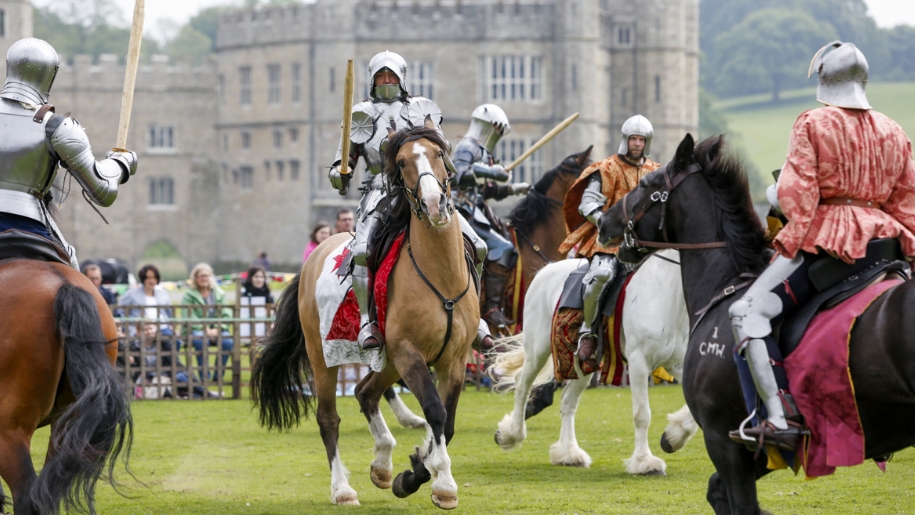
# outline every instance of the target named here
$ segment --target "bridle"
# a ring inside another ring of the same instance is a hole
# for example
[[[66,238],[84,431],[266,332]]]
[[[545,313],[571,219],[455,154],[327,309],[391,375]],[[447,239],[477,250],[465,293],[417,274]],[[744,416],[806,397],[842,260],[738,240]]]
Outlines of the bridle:
[[[681,250],[725,248],[726,242],[690,243],[671,243],[668,238],[666,222],[669,196],[684,180],[702,169],[696,162],[681,170],[676,169],[671,173],[672,166],[669,162],[659,170],[665,178],[666,189],[654,191],[634,208],[634,216],[630,216],[627,202],[628,194],[622,198],[622,212],[625,225],[623,235],[625,246],[644,253],[652,252],[652,249],[674,249]],[[636,230],[636,225],[646,213],[656,202],[661,202],[661,218],[659,228],[662,231],[664,242],[648,241],[639,239]]]
[[[421,202],[418,196],[422,178],[427,175],[431,176],[439,186],[441,192],[446,198],[446,208],[450,216],[454,214],[454,203],[448,186],[431,172],[423,172],[418,175],[415,187],[411,189],[404,183],[395,187],[403,190],[406,198],[411,210],[418,220],[423,221],[423,214]],[[400,144],[401,149],[406,144],[423,138],[420,136],[411,136]],[[401,180],[403,180],[403,174],[399,173]],[[440,153],[444,153],[444,149],[439,149]]]

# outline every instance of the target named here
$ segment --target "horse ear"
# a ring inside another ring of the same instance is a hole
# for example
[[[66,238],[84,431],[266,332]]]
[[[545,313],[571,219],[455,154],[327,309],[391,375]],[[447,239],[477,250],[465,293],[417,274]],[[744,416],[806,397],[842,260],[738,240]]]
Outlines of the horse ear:
[[[427,114],[425,117],[424,123],[424,127],[427,129],[435,129],[435,125],[432,119],[431,115]]]
[[[691,134],[687,133],[686,135],[677,148],[674,159],[674,163],[677,168],[681,168],[689,165],[693,160],[693,154],[695,147],[695,142]]]
[[[579,159],[579,163],[582,165],[586,164],[588,161],[591,153],[593,149],[593,145],[590,145],[585,151],[581,153]]]

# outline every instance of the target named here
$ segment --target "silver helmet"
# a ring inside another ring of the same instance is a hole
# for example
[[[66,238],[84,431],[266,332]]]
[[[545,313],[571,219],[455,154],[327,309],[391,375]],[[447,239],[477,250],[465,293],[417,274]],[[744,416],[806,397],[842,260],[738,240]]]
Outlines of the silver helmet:
[[[815,71],[818,76],[817,101],[829,105],[852,109],[871,109],[866,97],[865,90],[868,74],[868,63],[862,52],[852,43],[833,41],[819,50],[812,59],[808,72],[809,79]]]
[[[641,115],[635,115],[624,122],[621,129],[621,133],[622,137],[618,153],[622,155],[627,155],[629,151],[628,139],[632,136],[644,136],[646,141],[643,153],[645,157],[650,157],[650,149],[653,136],[653,129],[652,125],[648,119]]]
[[[368,69],[371,82],[371,98],[385,102],[390,102],[407,95],[406,84],[407,64],[403,57],[396,53],[388,51],[384,51],[375,55],[371,60]],[[399,79],[399,85],[394,85],[374,86],[374,76],[386,68],[394,73]]]
[[[59,68],[59,56],[50,44],[42,40],[34,38],[27,38],[15,42],[9,49],[7,55],[7,75],[6,82],[0,94],[0,98],[40,105],[47,104],[51,88]]]
[[[492,104],[484,104],[477,107],[472,113],[472,118],[469,130],[466,136],[476,139],[482,146],[492,153],[497,142],[505,135],[509,133],[511,129],[509,121],[505,113],[499,106]]]

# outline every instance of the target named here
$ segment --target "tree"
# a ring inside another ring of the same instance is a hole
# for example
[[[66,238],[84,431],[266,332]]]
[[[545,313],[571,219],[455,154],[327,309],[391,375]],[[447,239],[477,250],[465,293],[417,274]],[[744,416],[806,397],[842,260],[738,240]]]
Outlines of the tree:
[[[174,38],[170,40],[166,46],[167,52],[172,58],[190,60],[197,63],[213,52],[213,41],[206,35],[197,30],[191,24],[186,24],[181,28],[179,32]]]
[[[726,115],[721,109],[717,108],[713,105],[714,98],[704,88],[700,88],[699,97],[699,138],[701,139],[720,134],[726,134],[729,130]]]
[[[817,21],[803,12],[780,9],[766,9],[749,14],[744,20],[717,38],[715,45],[719,50],[714,70],[715,76],[712,80],[719,94],[736,95],[771,91],[773,101],[777,101],[782,90],[788,87],[798,87],[805,84],[808,65],[815,52],[825,44],[837,38],[834,28],[830,24]]]
[[[891,80],[911,80],[915,79],[915,27],[907,26],[897,26],[887,31],[888,49],[890,56],[887,77]]]

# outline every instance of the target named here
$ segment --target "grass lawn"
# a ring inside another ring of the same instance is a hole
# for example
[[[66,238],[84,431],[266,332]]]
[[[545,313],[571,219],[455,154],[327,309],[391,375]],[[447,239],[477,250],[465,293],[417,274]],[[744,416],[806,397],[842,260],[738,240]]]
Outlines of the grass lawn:
[[[249,515],[343,513],[399,514],[440,511],[431,504],[428,484],[409,499],[396,499],[391,492],[375,489],[368,476],[368,465],[372,458],[372,441],[354,398],[340,398],[342,458],[352,472],[351,481],[363,505],[358,508],[333,506],[329,501],[329,470],[316,425],[311,419],[289,434],[272,434],[258,427],[248,401],[140,401],[133,404],[137,433],[130,464],[143,486],[120,473],[130,498],[122,498],[105,485],[98,492],[99,512],[106,514],[244,514]],[[492,442],[496,424],[510,409],[512,398],[469,390],[462,397],[455,438],[449,449],[458,486],[461,513],[626,514],[647,513],[686,514],[711,512],[705,501],[706,483],[713,469],[702,444],[701,434],[677,455],[663,455],[668,464],[668,477],[631,477],[624,472],[622,461],[631,454],[632,438],[630,397],[627,389],[605,388],[585,391],[578,418],[578,439],[595,461],[590,469],[559,468],[548,464],[548,446],[559,437],[558,405],[528,422],[528,439],[520,450],[505,453]],[[783,470],[759,481],[761,505],[774,513],[915,513],[915,490],[909,488],[915,478],[915,453],[910,450],[898,454],[885,475],[872,463],[839,471],[836,475],[810,482]],[[651,388],[653,420],[649,438],[655,451],[668,412],[676,411],[683,402],[679,386]],[[395,451],[395,472],[406,468],[408,452],[421,440],[423,432],[391,427],[399,445]],[[48,434],[45,429],[36,436],[32,452],[37,464],[42,459]],[[407,394],[405,401],[416,411],[416,400]],[[396,424],[386,407],[383,411]]]
[[[815,87],[807,89],[785,92],[780,102],[772,103],[767,95],[759,95],[721,101],[716,105],[725,110],[731,132],[738,137],[746,151],[745,158],[754,163],[765,177],[766,185],[772,182],[770,171],[781,168],[786,157],[790,131],[797,116],[805,110],[821,106],[816,100]],[[867,96],[873,107],[897,121],[910,136],[915,136],[915,83],[868,83]]]

